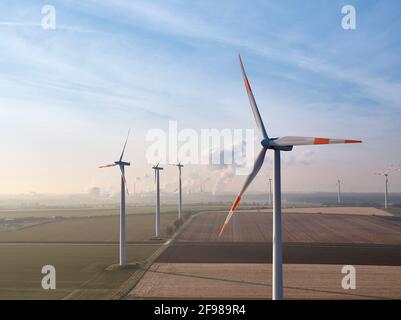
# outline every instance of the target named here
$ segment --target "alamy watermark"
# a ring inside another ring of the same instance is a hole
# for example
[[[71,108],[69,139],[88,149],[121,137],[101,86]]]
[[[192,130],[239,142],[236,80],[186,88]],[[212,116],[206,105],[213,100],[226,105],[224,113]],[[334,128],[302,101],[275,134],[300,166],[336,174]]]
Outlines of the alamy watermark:
[[[342,7],[341,13],[344,15],[341,21],[341,25],[344,30],[355,30],[356,28],[356,10],[354,6],[350,5],[346,5]]]
[[[344,290],[352,290],[356,289],[356,270],[354,266],[350,265],[346,265],[342,267],[341,273],[345,275],[342,280],[341,285]]]
[[[224,165],[233,165],[237,175],[247,175],[251,171],[254,161],[254,151],[255,135],[253,129],[202,129],[198,131],[190,128],[178,130],[178,121],[169,121],[167,132],[161,129],[152,129],[147,132],[146,141],[152,143],[147,147],[146,156],[148,163],[174,163],[181,162],[185,164]]]
[[[42,15],[45,15],[42,17],[41,24],[43,30],[55,30],[57,26],[56,10],[54,6],[52,5],[44,5],[41,10]]]
[[[41,272],[41,273],[45,275],[42,279],[41,284],[42,288],[45,290],[55,290],[56,288],[56,270],[54,266],[50,265],[46,265],[42,267]]]

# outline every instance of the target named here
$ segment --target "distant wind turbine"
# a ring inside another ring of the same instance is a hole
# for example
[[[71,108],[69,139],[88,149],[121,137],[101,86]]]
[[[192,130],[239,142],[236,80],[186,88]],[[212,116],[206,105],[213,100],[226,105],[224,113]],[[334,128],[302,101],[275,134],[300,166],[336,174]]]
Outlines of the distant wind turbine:
[[[119,166],[121,174],[121,178],[120,201],[120,255],[119,260],[120,266],[124,267],[126,264],[126,238],[125,234],[126,230],[125,223],[125,190],[129,195],[126,182],[125,173],[125,166],[130,166],[130,162],[124,162],[123,159],[124,154],[130,132],[130,129],[129,129],[120,157],[118,161],[116,161],[112,164],[101,166],[98,168],[106,168],[110,167]]]
[[[156,215],[155,234],[155,238],[159,238],[160,236],[160,173],[159,175],[160,170],[163,170],[163,168],[159,166],[159,162],[158,164],[152,167],[155,171],[156,194]]]
[[[338,204],[341,204],[341,181],[339,178],[337,181],[337,185],[338,191],[337,189],[338,197]]]
[[[386,170],[382,172],[376,173],[375,174],[375,175],[379,175],[384,177],[385,178],[384,199],[384,208],[387,209],[388,207],[388,180],[389,174],[391,170],[389,169]]]
[[[265,155],[268,149],[273,150],[273,235],[273,270],[272,297],[276,300],[283,298],[282,261],[282,243],[281,208],[281,171],[280,167],[281,163],[280,158],[281,151],[291,151],[294,146],[303,145],[314,145],[344,143],[360,143],[360,140],[349,140],[324,138],[304,137],[290,136],[279,138],[269,138],[255,101],[242,61],[240,54],[239,56],[240,65],[242,72],[243,78],[253,114],[257,125],[263,137],[261,141],[262,149],[257,157],[252,171],[246,179],[244,184],[233,204],[224,223],[221,228],[219,235],[220,237],[226,228],[235,210],[238,206],[242,196],[254,179],[262,166],[264,161]]]
[[[181,162],[176,163],[178,164],[173,164],[174,167],[175,165],[178,169],[178,219],[181,219],[182,209],[182,178],[181,180],[182,174],[182,168],[185,166],[181,164]]]

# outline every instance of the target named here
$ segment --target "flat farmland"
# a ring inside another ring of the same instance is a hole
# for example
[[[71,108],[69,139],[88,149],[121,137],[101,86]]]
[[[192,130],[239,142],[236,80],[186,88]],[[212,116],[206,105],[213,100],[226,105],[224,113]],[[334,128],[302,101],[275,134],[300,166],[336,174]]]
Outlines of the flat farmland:
[[[352,215],[361,215],[368,216],[366,215],[377,216],[392,216],[392,214],[384,210],[372,207],[319,207],[303,208],[284,208],[283,211],[285,213],[308,213],[329,214]]]
[[[104,270],[109,266],[118,262],[118,245],[99,245],[35,244],[0,244],[0,254],[1,258],[0,271],[0,299],[105,299],[125,281],[137,271],[130,269],[115,271]],[[159,247],[156,245],[127,245],[127,260],[131,262],[142,261],[148,258]],[[41,286],[41,280],[43,276],[41,272],[42,267],[48,264],[53,265],[56,269],[56,290],[43,290]]]
[[[376,244],[401,245],[401,217],[387,216],[351,215],[308,213],[284,213],[282,217],[283,233],[283,242],[288,243],[313,243],[336,244]],[[219,243],[226,242],[258,243],[256,242],[270,243],[272,238],[272,215],[268,212],[255,212],[239,211],[233,215],[229,225],[220,239],[218,236],[219,230],[226,217],[227,213],[221,212],[208,212],[197,215],[176,239],[176,242],[215,242]]]
[[[283,228],[284,298],[289,299],[401,299],[401,217],[384,214],[368,209],[366,215],[360,208],[358,213],[344,208],[325,214],[325,208],[319,208],[314,211],[289,212],[283,214]],[[218,239],[218,232],[226,216],[226,212],[207,212],[196,215],[158,257],[151,267],[128,295],[126,299],[271,299],[272,225],[271,212],[253,211],[238,211],[233,217],[230,225],[222,237]],[[353,265],[356,269],[357,288],[353,290],[343,290],[340,283],[344,276],[340,270],[345,265]]]
[[[103,216],[119,215],[119,206],[112,207],[105,207],[89,208],[85,207],[81,208],[48,208],[26,209],[0,209],[0,219],[38,218],[51,218],[55,217],[74,218],[96,217]],[[184,212],[197,212],[205,210],[213,211],[218,210],[225,210],[229,205],[219,205],[189,204],[184,206]],[[155,206],[153,205],[133,206],[127,205],[126,210],[126,215],[139,214],[150,214],[155,213]],[[177,205],[166,204],[161,207],[161,213],[177,213]],[[243,208],[253,208],[256,206],[250,206],[244,205]]]
[[[283,263],[300,264],[352,264],[401,266],[401,226],[399,217],[327,214],[309,213],[285,213],[283,217]],[[225,213],[208,212],[196,215],[175,239],[173,243],[158,257],[157,262],[168,263],[271,263],[272,251],[272,216],[268,213],[240,211],[233,216],[231,223],[222,237],[218,237],[219,229],[225,218]]]
[[[126,299],[262,299],[271,299],[271,264],[251,264],[247,263],[233,264],[214,264],[202,263],[198,264],[184,263],[155,263],[138,284],[130,293]],[[344,275],[341,273],[342,265],[294,264],[286,264],[283,269],[284,299],[401,299],[401,267],[387,266],[367,266],[355,265],[357,277],[355,290],[344,290],[341,286],[341,282]]]
[[[45,222],[17,230],[5,231],[0,231],[0,242],[78,242],[82,243],[89,242],[115,242],[119,241],[119,216],[102,216],[98,217],[58,219]],[[135,242],[149,240],[154,234],[155,214],[133,214],[126,216],[126,224],[127,230],[126,234],[128,242]],[[165,236],[166,227],[176,219],[176,213],[166,213],[161,215],[161,235]]]

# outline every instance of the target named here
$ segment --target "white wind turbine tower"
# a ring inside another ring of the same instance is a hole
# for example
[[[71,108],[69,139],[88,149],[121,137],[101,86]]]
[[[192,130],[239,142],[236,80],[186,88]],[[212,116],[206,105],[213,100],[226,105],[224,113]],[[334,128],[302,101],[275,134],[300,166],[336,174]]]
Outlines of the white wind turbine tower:
[[[337,181],[337,186],[338,190],[337,188],[338,198],[338,204],[341,204],[341,181],[339,178]]]
[[[385,176],[385,185],[384,192],[385,190],[384,197],[384,208],[387,209],[388,207],[388,177],[391,170],[389,169],[388,169],[384,171],[379,173],[375,173],[375,175]]]
[[[182,168],[185,166],[181,164],[181,162],[176,163],[178,164],[173,164],[174,167],[175,165],[178,169],[178,219],[181,219],[182,209],[182,178],[181,180],[182,174]]]
[[[125,233],[126,229],[125,224],[125,190],[128,195],[128,189],[126,185],[125,172],[125,166],[130,166],[130,162],[124,162],[123,159],[124,154],[130,132],[130,129],[129,129],[120,157],[118,161],[116,161],[112,164],[101,166],[98,168],[105,168],[110,167],[119,166],[121,174],[121,179],[120,202],[120,238],[119,263],[123,268],[126,264],[126,238]]]
[[[279,138],[270,138],[268,135],[258,109],[248,80],[242,62],[240,54],[239,59],[245,85],[251,107],[256,123],[263,138],[261,141],[262,149],[257,157],[252,171],[246,179],[244,184],[238,195],[233,203],[226,219],[220,230],[219,236],[221,236],[226,228],[235,210],[238,206],[242,196],[254,179],[262,166],[264,161],[265,155],[268,149],[273,150],[273,254],[272,295],[273,299],[278,300],[283,298],[282,261],[282,243],[281,208],[281,171],[280,167],[281,163],[280,159],[281,151],[291,151],[294,146],[303,145],[346,143],[359,143],[362,141],[356,140],[351,140],[323,138],[288,136]]]
[[[268,179],[269,183],[269,206],[273,205],[272,204],[272,179],[270,178]]]
[[[163,170],[163,168],[159,166],[159,162],[158,164],[152,167],[155,171],[156,194],[156,215],[155,234],[155,238],[159,238],[160,236],[160,173],[159,175],[160,170]]]

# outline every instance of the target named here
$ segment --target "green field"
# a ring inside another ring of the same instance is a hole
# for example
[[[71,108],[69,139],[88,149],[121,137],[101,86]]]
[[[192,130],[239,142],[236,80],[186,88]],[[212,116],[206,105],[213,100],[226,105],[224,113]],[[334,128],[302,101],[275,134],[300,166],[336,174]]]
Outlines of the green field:
[[[103,216],[98,217],[61,219],[45,222],[35,225],[21,228],[19,230],[5,231],[0,232],[0,242],[115,242],[119,241],[119,216]],[[130,242],[135,242],[149,240],[155,235],[155,218],[154,214],[137,214],[127,216],[126,221],[126,239]],[[167,214],[165,213],[161,215],[161,236],[165,238],[167,226],[173,223],[176,218],[176,214]]]
[[[16,219],[21,218],[55,218],[53,217],[76,218],[91,217],[104,216],[119,215],[119,208],[117,204],[116,206],[104,208],[52,208],[30,209],[2,210],[0,210],[0,218]],[[126,215],[137,214],[154,213],[156,209],[152,206],[136,206],[134,207],[126,206]],[[163,206],[161,213],[170,213],[177,212],[177,206]]]
[[[0,230],[0,255],[2,263],[0,265],[0,299],[107,299],[125,281],[138,270],[132,269],[107,271],[106,267],[118,263],[119,215],[102,215],[103,211],[95,212],[92,217],[52,219],[39,219],[37,225],[32,225],[32,218],[21,218],[17,219],[20,229]],[[127,262],[143,262],[147,259],[159,248],[161,244],[150,240],[154,235],[155,215],[151,213],[138,213],[127,215],[126,227],[127,241],[137,243],[127,245]],[[56,270],[57,290],[45,290],[41,289],[42,267],[48,264],[55,266]],[[165,230],[176,218],[176,213],[163,213],[161,219],[161,235],[167,237]],[[84,216],[88,213],[77,210],[70,211],[76,211],[76,216]],[[24,221],[28,222],[24,227]]]
[[[26,244],[18,245],[0,244],[0,251],[1,260],[0,269],[0,299],[105,299],[136,271],[132,269],[113,271],[104,270],[110,265],[118,262],[118,245],[73,245],[53,244],[31,245]],[[142,261],[149,257],[158,247],[157,245],[127,245],[127,258],[128,262]],[[42,267],[48,264],[53,265],[56,269],[56,290],[43,290],[41,286],[41,280],[43,276],[41,272]]]

